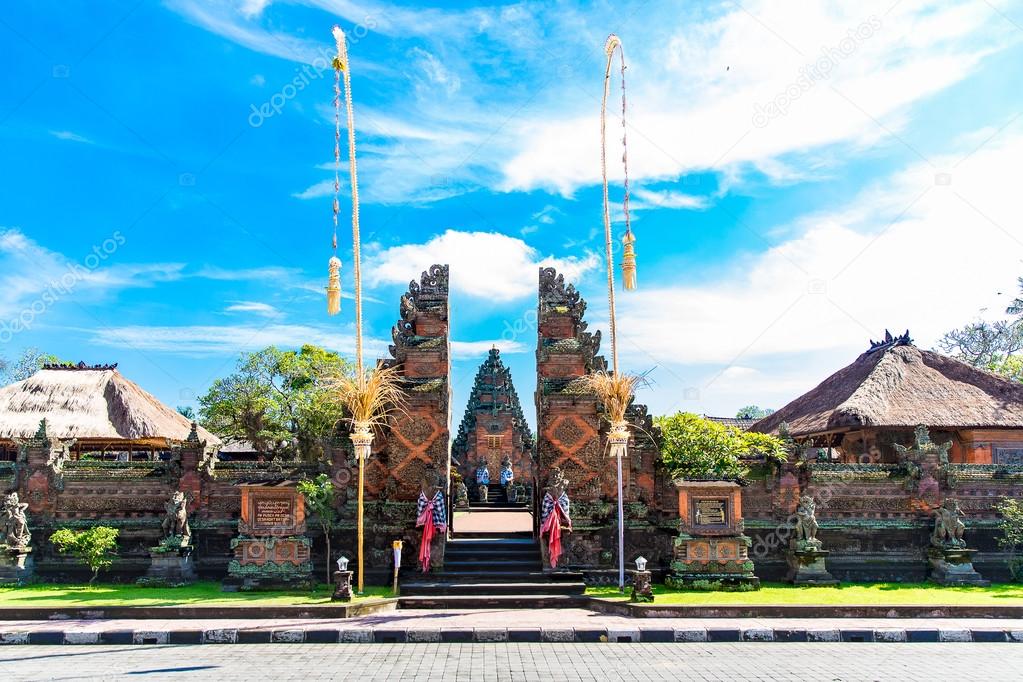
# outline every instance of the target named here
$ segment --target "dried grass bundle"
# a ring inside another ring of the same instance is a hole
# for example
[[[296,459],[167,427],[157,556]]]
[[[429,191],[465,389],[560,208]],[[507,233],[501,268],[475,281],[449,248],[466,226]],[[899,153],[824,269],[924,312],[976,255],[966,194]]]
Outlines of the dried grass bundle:
[[[626,411],[634,396],[636,388],[642,380],[641,376],[603,371],[597,371],[582,378],[586,389],[597,395],[604,408],[608,420],[614,426],[624,423],[626,419]]]
[[[359,373],[328,379],[326,384],[335,394],[338,401],[344,409],[348,418],[354,425],[383,426],[394,411],[404,412],[405,396],[397,367],[379,367],[360,374]]]

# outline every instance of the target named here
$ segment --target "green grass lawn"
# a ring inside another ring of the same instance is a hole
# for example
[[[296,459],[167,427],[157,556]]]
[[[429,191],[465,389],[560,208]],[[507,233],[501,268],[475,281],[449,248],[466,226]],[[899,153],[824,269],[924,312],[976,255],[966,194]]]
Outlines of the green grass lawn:
[[[1023,584],[996,584],[989,587],[943,587],[926,583],[898,583],[846,584],[835,587],[799,587],[782,583],[764,583],[758,592],[718,592],[684,591],[668,588],[663,585],[654,585],[655,605],[675,604],[682,605],[944,605],[1023,605]],[[625,595],[619,594],[618,587],[589,587],[585,593],[589,596],[618,600],[628,599],[631,588],[627,587]]]
[[[220,582],[199,582],[185,587],[143,587],[127,584],[66,585],[58,584],[45,584],[0,588],[0,607],[147,606],[229,606],[338,605],[343,603],[329,601],[334,588],[320,584],[315,591],[222,592]],[[351,603],[392,596],[390,588],[380,587],[367,587],[363,595],[355,597]]]

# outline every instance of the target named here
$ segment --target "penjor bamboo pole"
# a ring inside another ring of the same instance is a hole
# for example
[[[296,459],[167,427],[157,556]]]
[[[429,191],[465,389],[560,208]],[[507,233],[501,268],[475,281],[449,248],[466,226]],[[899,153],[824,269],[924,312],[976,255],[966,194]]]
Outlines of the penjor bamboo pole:
[[[605,236],[609,312],[609,322],[611,342],[612,368],[615,375],[618,373],[617,332],[614,286],[614,267],[608,189],[606,154],[606,124],[607,100],[609,95],[611,70],[615,49],[622,51],[621,41],[615,34],[611,34],[604,45],[607,58],[600,115],[601,137],[601,166],[603,193],[603,217]],[[617,478],[618,548],[619,587],[621,593],[625,590],[624,571],[624,513],[621,450],[616,451]]]
[[[361,284],[361,249],[355,137],[354,115],[351,91],[350,68],[345,35],[340,26],[335,26],[332,32],[337,44],[338,56],[343,77],[347,123],[349,169],[352,203],[353,265],[356,349],[357,375],[361,382],[365,380],[364,373]],[[364,489],[365,455],[369,453],[356,453],[359,463],[357,521],[358,593],[362,594],[364,590]]]

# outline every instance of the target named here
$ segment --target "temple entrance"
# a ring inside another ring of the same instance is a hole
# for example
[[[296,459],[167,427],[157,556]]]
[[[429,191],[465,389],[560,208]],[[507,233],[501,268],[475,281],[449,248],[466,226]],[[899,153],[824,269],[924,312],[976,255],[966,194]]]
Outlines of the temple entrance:
[[[501,360],[499,350],[494,346],[478,370],[463,418],[452,446],[452,467],[457,472],[453,507],[452,530],[455,537],[463,533],[533,533],[532,499],[534,485],[533,436],[525,419],[510,373]]]

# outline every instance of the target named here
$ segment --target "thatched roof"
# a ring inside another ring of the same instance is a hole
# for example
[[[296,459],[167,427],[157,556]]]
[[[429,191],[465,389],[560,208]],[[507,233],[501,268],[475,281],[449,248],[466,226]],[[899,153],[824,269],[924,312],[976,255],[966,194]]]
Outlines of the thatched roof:
[[[919,424],[951,430],[970,428],[1023,428],[1023,384],[1007,380],[954,359],[910,345],[896,345],[869,351],[859,356],[853,363],[830,376],[815,388],[754,425],[750,430],[762,432],[776,432],[783,421],[788,424],[790,434],[797,437],[865,427],[914,427]]]
[[[192,430],[190,421],[120,374],[113,366],[56,368],[48,366],[25,380],[0,388],[0,439],[27,438],[37,434],[42,419],[46,418],[48,434],[52,437],[120,441],[147,441],[157,444],[167,441],[184,441]],[[220,445],[220,439],[199,426],[197,435],[209,445]]]

